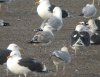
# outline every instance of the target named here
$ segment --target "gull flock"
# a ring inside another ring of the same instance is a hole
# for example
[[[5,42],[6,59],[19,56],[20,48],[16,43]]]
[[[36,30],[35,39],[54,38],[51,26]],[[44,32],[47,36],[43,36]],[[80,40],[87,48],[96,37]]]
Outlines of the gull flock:
[[[37,10],[36,10],[38,15],[43,21],[39,27],[37,28],[39,29],[34,29],[35,33],[33,37],[28,43],[31,44],[36,44],[44,46],[50,45],[54,40],[56,38],[55,35],[55,34],[60,32],[60,31],[64,25],[63,19],[69,17],[70,17],[70,12],[61,8],[61,7],[51,4],[52,3],[48,0],[36,0],[35,4],[37,4]],[[77,24],[75,28],[73,31],[70,36],[70,38],[71,48],[75,50],[75,55],[77,55],[77,53],[76,51],[82,47],[83,48],[85,48],[92,45],[93,44],[100,44],[100,36],[99,32],[100,28],[100,16],[98,16],[95,20],[95,17],[97,13],[97,9],[94,3],[94,0],[93,1],[91,4],[87,4],[82,8],[82,12],[78,15],[76,16],[81,16],[87,21],[79,21],[78,26]],[[0,50],[0,65],[5,65],[7,70],[7,77],[9,76],[8,72],[10,71],[11,73],[19,75],[19,77],[21,77],[21,75],[24,75],[24,77],[29,77],[27,76],[29,72],[44,73],[49,73],[49,69],[46,65],[46,64],[41,61],[35,58],[25,57],[21,56],[22,50],[24,54],[24,52],[18,45],[14,43],[11,43],[7,48]],[[66,45],[64,46],[62,46],[61,50],[57,50],[51,51],[51,53],[52,61],[56,68],[56,75],[58,71],[58,66],[60,63],[64,63],[62,70],[63,70],[63,73],[65,73],[65,64],[70,64],[72,60],[71,59],[71,54],[70,54],[68,49]],[[2,20],[0,20],[0,26],[7,26],[10,24]],[[0,3],[3,3],[7,1],[8,0],[1,0]],[[98,7],[100,4],[100,0],[98,0]],[[8,1],[12,2],[12,0],[10,0]],[[50,54],[47,55],[50,56]],[[0,7],[1,9],[1,4]],[[43,52],[42,54],[44,54]]]

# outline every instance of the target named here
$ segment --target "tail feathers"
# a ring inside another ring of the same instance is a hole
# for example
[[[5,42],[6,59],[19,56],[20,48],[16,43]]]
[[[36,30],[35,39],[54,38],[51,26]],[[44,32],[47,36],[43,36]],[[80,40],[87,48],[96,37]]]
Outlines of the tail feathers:
[[[76,16],[74,12],[73,11],[63,10],[62,11],[62,18],[71,17],[72,17]]]
[[[68,17],[68,12],[64,10],[62,10],[62,18],[64,18]]]
[[[47,68],[46,65],[43,65],[43,70],[41,71],[46,72],[47,72]]]
[[[84,16],[84,14],[82,13],[80,14],[78,15],[80,16]]]
[[[35,32],[43,31],[43,30],[39,28],[40,29],[34,29]]]

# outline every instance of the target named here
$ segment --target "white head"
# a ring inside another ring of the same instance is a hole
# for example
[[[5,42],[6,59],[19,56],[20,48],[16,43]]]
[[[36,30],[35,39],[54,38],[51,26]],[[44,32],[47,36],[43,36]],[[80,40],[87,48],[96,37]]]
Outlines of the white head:
[[[88,20],[89,28],[96,31],[97,29],[97,27],[95,23],[94,19],[90,19]]]
[[[53,10],[53,15],[60,19],[62,19],[62,9],[61,11],[60,7],[55,7]]]
[[[64,46],[64,47],[61,48],[61,51],[68,52],[68,48]]]
[[[22,49],[16,44],[13,43],[9,45],[7,49],[12,50],[12,52],[20,56],[21,56],[20,50]]]
[[[14,51],[19,50],[20,50],[20,47],[16,44],[12,43],[11,45],[10,43],[7,49]]]
[[[35,4],[39,4],[47,2],[45,3],[49,3],[49,0],[35,0]]]
[[[88,31],[88,29],[85,24],[85,22],[79,22],[79,25],[76,26],[75,31],[81,32],[82,31]]]
[[[15,56],[19,56],[14,52],[11,52],[10,55],[11,57]]]
[[[39,0],[39,2],[48,2],[50,0]]]
[[[96,19],[100,20],[100,16]]]

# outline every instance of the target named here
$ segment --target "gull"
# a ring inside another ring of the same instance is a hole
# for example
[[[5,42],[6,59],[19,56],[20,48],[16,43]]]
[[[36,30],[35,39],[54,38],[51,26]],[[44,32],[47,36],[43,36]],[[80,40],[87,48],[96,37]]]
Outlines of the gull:
[[[100,31],[100,21],[99,17],[96,19],[90,18],[87,22],[88,25],[87,25],[90,35],[91,36],[95,34],[97,35],[98,31]]]
[[[94,0],[93,1],[93,3],[91,4],[87,4],[85,5],[87,6],[83,7],[82,11],[82,15],[81,13],[80,16],[84,16],[86,18],[91,18],[95,16],[97,12],[97,10],[94,4]]]
[[[10,26],[10,24],[1,19],[0,20],[0,27],[6,26]]]
[[[93,18],[88,20],[87,24],[89,25],[87,25],[89,33],[91,37],[90,43],[93,44],[100,44],[100,40],[99,42],[100,38],[100,21],[99,16],[97,19],[93,19]]]
[[[65,64],[67,64],[71,62],[71,55],[70,55],[67,47],[65,46],[60,49],[62,50],[56,50],[52,52],[53,57],[54,55],[53,62],[56,67],[56,74],[58,71],[58,67],[59,63],[64,62],[63,69],[63,75],[65,72]]]
[[[35,31],[39,31],[43,30],[44,27],[48,27],[54,32],[58,31],[62,28],[63,24],[62,17],[62,12],[60,8],[59,7],[55,7],[53,10],[53,16],[52,16],[49,18],[45,20],[44,21],[40,27],[40,28],[35,30]]]
[[[96,19],[92,19],[94,18],[89,19],[87,23],[89,28],[92,29],[96,30],[94,31],[99,31],[100,29],[100,21],[99,17]]]
[[[49,27],[45,26],[47,27],[44,27],[43,31],[40,31],[36,32],[31,41],[29,41],[29,43],[37,45],[40,45],[40,50],[44,45],[44,50],[46,53],[46,46],[50,45],[54,39],[54,35],[52,31]]]
[[[39,43],[43,45],[48,45],[53,41],[54,37],[54,35],[51,29],[47,27],[44,27],[43,31],[40,31],[36,32],[36,33],[32,39],[29,43],[39,44],[37,43]]]
[[[78,49],[90,46],[90,37],[89,30],[86,23],[85,22],[81,22],[81,24],[76,26],[75,30],[71,33],[71,44],[72,50],[73,48],[75,50],[75,54],[76,56],[76,52]]]
[[[50,1],[48,0],[35,0],[37,5],[38,3],[39,5],[37,7],[37,12],[39,16],[43,19],[47,19],[51,17],[53,12],[53,9],[57,6],[50,4]],[[69,16],[69,13],[67,11],[63,10],[62,11],[62,17],[64,18]]]
[[[15,55],[21,56],[20,50],[22,49],[16,44],[14,43],[10,43],[12,44],[8,44],[10,45],[5,49],[0,50],[0,65],[6,65],[7,59],[7,58],[10,54],[12,52],[17,54]],[[7,70],[7,77],[8,77],[8,68]]]
[[[91,19],[89,19],[87,23],[89,25],[87,26],[89,29],[90,36],[94,35],[96,32],[96,31],[98,28],[96,25],[96,24],[93,18]]]
[[[47,68],[44,64],[40,62],[35,59],[29,58],[22,58],[22,57],[15,54],[16,53],[11,52],[10,56],[8,56],[7,65],[7,67],[12,73],[20,75],[18,76],[20,77],[21,73],[22,75],[23,73],[24,77],[28,77],[27,76],[28,73],[33,71],[34,72],[47,72]]]
[[[80,23],[76,26],[75,31],[81,32],[84,31],[88,31],[88,28],[85,26],[89,25],[85,22],[84,21],[80,22],[78,22]]]
[[[91,37],[90,43],[92,44],[90,45],[100,45],[100,32],[95,32],[98,34],[93,34]]]

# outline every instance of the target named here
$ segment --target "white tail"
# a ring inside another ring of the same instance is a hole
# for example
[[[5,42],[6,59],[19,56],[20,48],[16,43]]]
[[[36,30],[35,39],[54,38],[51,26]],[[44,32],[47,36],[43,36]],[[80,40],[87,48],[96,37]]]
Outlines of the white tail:
[[[43,72],[47,71],[46,65],[43,65],[43,70],[41,71],[45,71]]]

